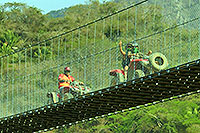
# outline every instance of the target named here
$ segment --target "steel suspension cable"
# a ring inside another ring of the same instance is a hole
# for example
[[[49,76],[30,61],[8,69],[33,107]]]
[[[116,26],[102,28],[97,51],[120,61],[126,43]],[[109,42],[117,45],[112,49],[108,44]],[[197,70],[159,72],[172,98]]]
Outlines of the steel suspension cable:
[[[129,10],[126,10],[126,43],[130,42],[129,41],[128,36],[129,22]],[[124,67],[125,65],[124,69],[125,77],[125,81],[128,81],[127,75],[128,77],[127,72],[128,74],[127,70],[125,70],[126,65],[128,65],[128,52],[126,44],[125,46],[125,53],[126,51],[125,59],[125,63]],[[135,67],[135,64],[134,65]]]
[[[18,65],[18,74],[19,80],[17,88],[17,95],[16,102],[18,102],[18,97],[20,97],[19,93],[20,94],[19,92],[21,92],[20,89],[21,91],[20,87],[20,83],[19,85],[21,79],[22,82],[21,78],[23,77],[20,77],[20,73],[21,69],[20,70],[21,64],[21,56],[19,52],[18,54],[18,60],[19,58]],[[21,110],[20,106],[17,106],[17,110],[19,110],[16,112],[21,112]]]
[[[198,41],[198,56],[200,59],[200,20],[198,20],[198,36],[199,34]]]
[[[112,30],[113,24],[113,16],[111,16],[110,19],[110,40],[114,39],[112,37],[112,32],[113,28]],[[110,48],[109,53],[109,59],[110,57],[109,62],[110,66],[110,70],[112,70],[112,53],[110,52],[112,52]],[[111,76],[109,76],[109,83],[111,83]],[[111,42],[110,41],[110,43],[111,43]]]
[[[79,28],[78,33],[78,68],[77,72],[78,70],[77,74],[77,78],[80,82],[80,63],[81,59],[80,61],[81,54],[81,50],[80,41],[81,32]]]
[[[25,57],[25,62],[24,66],[25,64],[24,69],[24,76],[25,74],[24,79],[24,85],[25,85],[23,89],[24,89],[24,111],[27,110],[28,110],[27,105],[25,102],[26,101],[28,101],[28,89],[27,84],[28,80],[27,73],[27,49],[25,49],[25,54],[24,52],[25,56],[24,59]]]
[[[11,87],[12,91],[12,100],[11,98],[12,102],[12,114],[17,113],[15,112],[14,111],[14,105],[15,105],[18,103],[15,104],[14,99],[14,91],[15,87],[14,86],[15,82],[15,78],[12,78],[12,89]],[[14,55],[11,57],[13,57],[12,60],[12,65],[13,63],[12,70],[12,76],[15,77],[15,73],[14,69],[15,65],[14,62],[15,64],[14,59]]]
[[[179,65],[181,61],[182,63],[182,52],[181,54],[182,50],[180,50],[179,53],[178,63]],[[180,28],[179,33],[180,31],[179,36],[179,42],[182,43],[182,29],[184,28]],[[180,44],[179,49],[181,49],[182,48]]]
[[[52,39],[51,41],[50,48],[51,52],[50,59],[50,68],[49,69],[53,68],[52,67],[53,63],[53,45],[54,41]],[[49,88],[50,88],[52,89],[47,90],[51,92],[54,90],[52,88],[54,88],[50,86],[53,86],[53,81],[52,84],[49,84]],[[53,71],[51,70],[50,77],[52,81],[54,79],[53,75]]]
[[[119,40],[120,40],[120,16],[118,15],[120,15],[118,12],[117,19],[117,35],[116,39]],[[118,68],[119,67],[118,58],[119,58],[118,53],[119,55],[118,49],[116,49],[116,54],[115,52],[116,56],[116,66],[114,67]],[[118,46],[118,41],[116,45]],[[121,67],[121,66],[120,65],[120,67]]]
[[[5,116],[4,112],[3,108],[4,110],[4,105],[3,107],[4,101],[4,97],[2,92],[1,94],[1,113],[0,114],[3,114],[1,115],[0,116],[0,117]],[[1,90],[3,87],[3,58],[1,58]]]
[[[134,40],[137,40],[137,7],[135,7],[135,16],[134,21],[135,19],[134,24]],[[136,76],[136,71],[134,69],[134,79]],[[134,68],[138,67],[135,65],[137,65],[135,61],[134,64]],[[134,58],[135,58],[135,57],[134,56]],[[137,57],[136,56],[136,58],[137,58]]]
[[[153,31],[155,28],[155,24],[156,26],[155,21],[156,17],[155,19],[156,15],[156,10],[157,9],[153,8],[152,17],[153,15],[153,20],[151,21],[155,22],[153,24],[153,29],[152,27]],[[156,48],[154,47],[159,48],[155,46],[156,42],[155,44],[155,36],[152,36],[152,39],[150,43],[151,44],[150,47],[152,48]],[[153,68],[151,65],[150,71],[151,75],[153,72]],[[155,50],[151,52],[159,51],[158,50],[158,49]],[[157,4],[156,3],[156,2],[155,0],[153,5]],[[159,34],[158,33],[158,35],[159,35]]]
[[[144,35],[147,35],[147,27],[146,22],[147,24],[146,17],[144,20],[144,24],[143,29],[144,27],[143,32],[144,30]],[[143,45],[142,53],[146,52],[144,51],[144,47]],[[144,71],[144,65],[142,65],[142,71]],[[146,12],[146,7],[144,10],[145,14]],[[149,49],[149,46],[146,46],[147,49]],[[143,43],[147,43],[146,44],[148,43],[144,41]],[[139,47],[139,49],[140,49],[140,48]],[[144,57],[143,58],[144,60]]]
[[[187,53],[188,51],[188,63],[191,59],[191,54],[192,56],[191,49],[192,45],[191,38],[191,34],[193,33],[189,34],[189,43],[188,41],[189,44],[187,49],[188,49]],[[192,32],[190,28],[189,31],[190,32]]]
[[[74,39],[74,32],[72,32],[72,40],[70,54],[71,54],[70,61],[71,59],[70,64],[74,63],[73,62],[73,57],[72,59],[73,55],[73,51]],[[73,64],[71,67],[72,71],[73,69]]]
[[[56,60],[59,61],[60,59],[60,42],[61,38],[60,40],[61,37],[59,35],[58,41],[57,52],[58,50]],[[57,78],[59,75],[59,71],[60,65],[59,67],[59,62],[57,62]]]
[[[134,29],[134,40],[137,40],[137,7],[135,7],[135,16]]]
[[[29,110],[30,106],[31,106],[30,101],[30,97],[31,99],[30,94],[30,85],[31,81],[29,80],[31,80],[30,75],[31,74],[27,75],[26,84],[26,86],[27,90],[26,88],[27,92],[26,97],[27,95],[26,102],[26,110]]]
[[[46,73],[44,71],[43,76],[44,80],[43,78],[41,82],[43,85],[42,86],[43,88],[41,89],[46,90],[47,88],[47,83],[48,85],[47,80],[48,82],[47,77],[48,73],[47,75],[48,70]],[[44,58],[43,62],[45,62],[46,58],[47,47],[45,42],[45,46],[43,47],[44,49]],[[42,99],[43,97],[42,101],[43,99],[43,105],[44,105],[48,104],[46,102],[46,97],[43,96]],[[47,66],[45,63],[43,66],[43,69],[41,70],[44,70],[44,66],[48,67]],[[43,81],[45,82],[42,82]],[[43,94],[43,91],[42,92]]]
[[[101,60],[100,59],[102,58],[97,58],[97,63],[96,61],[97,67],[97,71],[98,75],[97,73],[98,77],[96,80],[98,89],[101,87]],[[96,50],[101,49],[102,49],[102,43],[99,47],[97,44],[98,49]],[[98,36],[100,36],[100,32],[98,32]],[[99,23],[100,25],[100,22]]]
[[[84,69],[84,87],[86,87],[87,77],[87,58],[85,58],[84,63],[84,67],[83,65]]]
[[[102,55],[103,60],[102,58],[103,62],[102,72],[101,75],[102,75],[101,79],[102,83],[102,87],[105,86],[105,82],[103,74],[103,69],[104,71],[106,67],[105,66],[105,58],[106,56],[105,53],[103,57]],[[102,40],[104,43],[105,40],[105,36],[104,38],[105,34],[105,27],[106,19],[104,19],[103,22],[102,35]],[[104,48],[104,45],[103,46]]]
[[[33,108],[36,108],[37,106],[37,86],[36,82],[38,78],[38,76],[36,76],[37,71],[38,71],[38,67],[36,67],[37,69],[36,71],[33,75]]]
[[[94,24],[94,35],[93,42],[94,44],[93,49],[92,53],[93,51],[92,56],[93,54],[92,59],[92,68],[93,66],[92,73],[92,82],[93,86],[95,86],[96,88],[95,82],[94,78],[95,80],[95,70],[96,68],[95,63],[95,59],[94,55],[96,52],[96,26],[97,26],[95,22]]]
[[[7,89],[7,93],[6,91],[7,97],[6,100],[7,98],[6,105],[6,116],[10,115],[9,114],[9,83],[8,79],[9,71],[9,56],[7,56],[6,59],[7,59],[6,70],[7,71],[6,75]]]
[[[36,79],[36,91],[37,91],[37,93],[36,93],[37,95],[36,95],[36,102],[37,104],[36,105],[38,107],[40,105],[40,96],[38,92],[40,90],[40,80],[41,78],[40,77],[42,77],[39,75],[37,76],[37,79]],[[38,64],[40,64],[40,56],[41,56],[41,53],[40,53],[40,43],[38,47]],[[37,66],[37,72],[39,72],[39,66]],[[38,95],[39,95],[39,96]],[[37,97],[38,97],[38,98]]]
[[[34,80],[32,75],[33,73],[32,68],[33,62],[32,58],[33,54],[32,48],[31,46],[30,53],[30,64],[31,66],[30,71],[31,75],[30,78],[31,76],[30,89],[30,97],[29,106],[30,104],[29,109],[33,108],[30,106],[33,105],[33,100],[32,100],[34,96],[33,93],[34,95],[33,91],[34,92],[33,80]],[[31,43],[32,45],[32,42]]]
[[[175,36],[175,32],[174,34],[175,30],[173,28],[172,33],[172,47],[173,47],[175,43],[175,38],[176,40]],[[175,63],[175,58],[172,57],[176,56],[173,54],[176,52],[175,49],[171,48],[172,50],[171,49],[172,54],[171,52],[172,58],[172,62],[174,62]],[[175,64],[175,66],[176,65],[178,64]]]
[[[130,42],[129,41],[128,36],[129,38],[128,34],[129,28],[129,10],[126,10],[126,14],[127,12],[126,17],[126,43]]]
[[[84,84],[86,88],[86,84],[85,84],[87,81],[87,60],[86,55],[88,55],[88,50],[86,46],[85,50],[85,54],[84,52],[85,57],[83,58],[85,58],[84,63]],[[86,27],[86,37],[85,44],[87,47],[88,43],[88,39],[89,29],[87,25]],[[88,14],[88,20],[89,18],[90,11]]]
[[[174,35],[173,37],[173,31],[175,29],[170,30],[170,43],[169,41],[170,47],[170,53],[169,51],[170,56],[169,56],[171,60],[171,63],[169,64],[173,64],[173,57],[172,59],[173,55],[173,47],[172,49],[173,45],[173,39]]]

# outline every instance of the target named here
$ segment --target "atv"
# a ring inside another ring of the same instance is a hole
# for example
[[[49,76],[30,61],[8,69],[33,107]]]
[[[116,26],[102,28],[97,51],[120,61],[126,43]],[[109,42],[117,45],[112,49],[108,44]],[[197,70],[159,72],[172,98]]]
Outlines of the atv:
[[[83,95],[89,92],[90,90],[92,90],[81,82],[75,81],[71,83],[70,82],[70,86],[61,87],[59,90],[59,92],[48,92],[47,94],[48,100],[48,104],[55,103],[63,101],[67,99],[78,97],[81,95]]]
[[[166,57],[161,53],[160,53],[156,52],[158,53],[153,53],[148,56],[141,53],[140,52],[138,58],[136,58],[132,57],[128,66],[127,77],[127,81],[134,80],[132,79],[143,77],[146,75],[152,74],[152,73],[160,71],[166,69],[168,66],[168,61]],[[111,81],[111,86],[113,86],[126,81],[125,74],[124,70],[116,69],[114,70],[112,70],[109,72],[110,76],[114,76],[113,77]]]

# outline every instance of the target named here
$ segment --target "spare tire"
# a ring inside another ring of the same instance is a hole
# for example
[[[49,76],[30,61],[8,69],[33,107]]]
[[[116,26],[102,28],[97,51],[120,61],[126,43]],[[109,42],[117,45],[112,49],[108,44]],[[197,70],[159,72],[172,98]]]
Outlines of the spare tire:
[[[158,71],[166,69],[168,66],[168,61],[166,57],[161,53],[154,53],[150,55],[149,58],[150,63],[155,71]]]

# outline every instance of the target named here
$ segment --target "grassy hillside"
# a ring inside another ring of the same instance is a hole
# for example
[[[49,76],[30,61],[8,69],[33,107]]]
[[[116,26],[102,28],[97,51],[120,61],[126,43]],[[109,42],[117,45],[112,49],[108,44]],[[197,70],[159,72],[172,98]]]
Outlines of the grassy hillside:
[[[54,131],[55,132],[64,132],[68,133],[73,132],[90,133],[94,132],[97,133],[102,132],[100,133],[123,132],[127,132],[125,133],[134,132],[157,132],[155,133],[164,132],[169,132],[173,133],[180,132],[194,133],[198,133],[200,129],[200,102],[199,104],[200,96],[198,95],[193,95],[195,96],[191,96],[168,102],[152,106],[139,109],[116,115],[98,119],[80,124],[74,125],[67,129],[62,129]]]

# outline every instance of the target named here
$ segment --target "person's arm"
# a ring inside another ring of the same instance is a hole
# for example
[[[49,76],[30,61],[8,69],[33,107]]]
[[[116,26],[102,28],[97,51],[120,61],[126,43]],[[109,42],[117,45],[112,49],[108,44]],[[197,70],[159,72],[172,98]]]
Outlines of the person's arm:
[[[65,80],[58,79],[59,82],[61,83],[65,82]]]
[[[124,57],[126,53],[123,51],[122,46],[122,41],[119,42],[120,52],[121,52]]]
[[[62,79],[62,74],[60,74],[58,78],[58,82],[62,83],[66,81]]]

